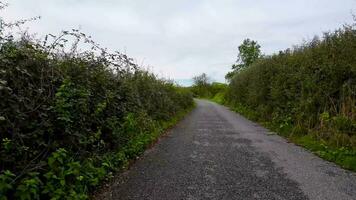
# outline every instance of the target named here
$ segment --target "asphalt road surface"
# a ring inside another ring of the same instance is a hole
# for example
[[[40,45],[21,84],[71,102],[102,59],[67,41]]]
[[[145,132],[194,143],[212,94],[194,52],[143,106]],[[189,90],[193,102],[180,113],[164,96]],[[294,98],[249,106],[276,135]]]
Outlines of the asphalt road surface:
[[[108,190],[98,197],[98,199],[158,199],[174,200],[179,199],[261,199],[265,200],[274,199],[282,199],[291,200],[295,199],[346,200],[356,200],[356,174],[342,169],[331,163],[323,160],[302,148],[295,145],[276,135],[271,135],[268,130],[221,106],[211,102],[201,100],[197,100],[197,108],[195,109],[152,148],[148,150],[125,172],[117,177]]]

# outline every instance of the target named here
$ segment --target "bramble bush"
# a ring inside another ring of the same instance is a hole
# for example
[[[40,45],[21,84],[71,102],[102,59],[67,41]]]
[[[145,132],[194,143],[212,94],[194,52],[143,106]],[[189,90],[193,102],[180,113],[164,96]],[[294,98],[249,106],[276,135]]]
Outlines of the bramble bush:
[[[78,30],[64,31],[59,36],[49,35],[41,42],[25,33],[18,36],[5,29],[22,24],[24,20],[10,24],[2,23],[0,34],[0,174],[0,199],[87,199],[89,192],[103,180],[126,164],[129,159],[135,158],[169,126],[193,106],[192,94],[169,81],[160,79],[150,72],[141,69],[126,55],[118,52],[110,53],[91,40],[91,38]],[[79,52],[79,46],[89,50]]]

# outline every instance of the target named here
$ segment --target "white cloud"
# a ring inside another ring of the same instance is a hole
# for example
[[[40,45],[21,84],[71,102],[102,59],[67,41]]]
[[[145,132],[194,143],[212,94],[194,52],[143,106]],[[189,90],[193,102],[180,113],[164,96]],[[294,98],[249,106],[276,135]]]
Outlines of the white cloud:
[[[125,51],[139,62],[153,67],[153,71],[163,76],[181,80],[185,80],[204,71],[217,81],[224,81],[224,76],[236,58],[236,49],[243,39],[247,37],[257,40],[261,44],[263,52],[269,54],[289,47],[324,31],[333,30],[352,20],[351,12],[356,6],[356,0],[345,0],[341,2],[333,0],[301,0],[297,1],[279,0],[259,0],[253,1],[231,0],[182,0],[178,1],[154,0],[104,0],[100,1],[90,0],[30,0],[26,1],[18,0],[10,0],[10,7],[1,15],[8,19],[15,19],[26,18],[41,15],[42,19],[37,22],[29,23],[30,30],[41,34],[52,33],[57,33],[64,29],[76,28],[81,27],[83,31],[93,36],[96,41],[113,50]]]

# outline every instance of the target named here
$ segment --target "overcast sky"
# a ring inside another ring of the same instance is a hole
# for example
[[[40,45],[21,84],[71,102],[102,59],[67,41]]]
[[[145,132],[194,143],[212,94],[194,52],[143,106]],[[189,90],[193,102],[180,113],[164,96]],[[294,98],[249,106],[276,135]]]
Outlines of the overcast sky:
[[[40,16],[41,20],[26,24],[31,32],[38,32],[40,36],[49,33],[58,33],[63,29],[80,28],[84,32],[90,35],[101,45],[110,49],[125,52],[137,62],[146,66],[151,66],[153,71],[162,77],[171,78],[182,84],[189,84],[189,80],[195,75],[205,72],[215,81],[224,82],[224,76],[230,69],[232,63],[236,60],[237,48],[244,38],[250,38],[258,41],[261,45],[263,54],[271,54],[300,43],[324,32],[338,28],[344,24],[352,22],[352,13],[356,13],[356,0],[257,0],[251,1],[243,0],[123,0],[8,0],[10,6],[0,14],[5,18],[9,20]]]

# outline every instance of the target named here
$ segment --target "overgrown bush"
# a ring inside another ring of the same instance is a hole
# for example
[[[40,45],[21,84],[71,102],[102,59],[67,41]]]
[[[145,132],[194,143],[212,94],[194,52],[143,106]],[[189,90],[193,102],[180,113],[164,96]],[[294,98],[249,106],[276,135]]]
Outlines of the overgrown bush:
[[[318,134],[312,134],[317,138],[337,147],[346,147],[356,149],[356,47],[356,31],[354,26],[345,26],[343,28],[331,33],[325,33],[322,39],[315,38],[310,42],[294,48],[286,50],[275,55],[263,57],[247,68],[239,71],[232,79],[225,97],[228,103],[234,106],[244,107],[255,112],[254,117],[261,121],[273,121],[291,134],[308,134],[308,130]],[[290,131],[293,126],[296,131]]]
[[[0,33],[0,176],[0,199],[86,199],[89,190],[95,186],[109,174],[125,164],[128,160],[136,157],[151,142],[178,116],[193,105],[192,96],[190,92],[180,88],[171,82],[157,78],[154,74],[141,69],[125,55],[117,52],[110,53],[100,47],[87,36],[77,30],[65,31],[59,36],[48,35],[42,43],[25,34],[18,37],[10,34],[2,29]],[[89,46],[89,51],[78,51],[78,46],[84,47]]]

